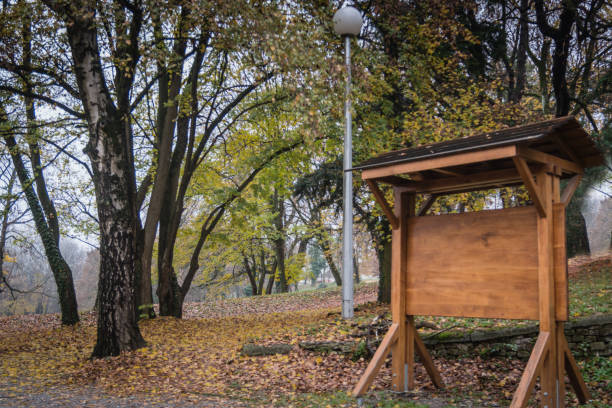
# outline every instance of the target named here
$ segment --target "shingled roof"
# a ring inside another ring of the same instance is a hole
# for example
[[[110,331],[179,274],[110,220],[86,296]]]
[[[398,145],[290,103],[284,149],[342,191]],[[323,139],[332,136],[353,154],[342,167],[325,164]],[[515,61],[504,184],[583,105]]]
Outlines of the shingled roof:
[[[536,123],[503,129],[473,136],[455,139],[433,144],[423,145],[385,153],[365,161],[354,167],[353,170],[363,170],[403,163],[446,156],[461,153],[511,145],[527,146],[536,150],[569,160],[578,160],[581,167],[592,167],[604,164],[604,158],[587,133],[573,116],[566,116]]]

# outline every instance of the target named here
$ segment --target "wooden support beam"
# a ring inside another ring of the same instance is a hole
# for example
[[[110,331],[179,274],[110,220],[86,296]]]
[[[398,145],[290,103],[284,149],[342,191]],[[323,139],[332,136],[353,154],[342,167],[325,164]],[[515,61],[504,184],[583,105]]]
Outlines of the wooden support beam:
[[[519,183],[523,180],[515,168],[511,168],[478,173],[470,175],[465,175],[457,177],[451,177],[426,180],[422,182],[415,182],[402,188],[403,191],[408,191],[420,193],[433,194],[453,193],[459,191],[468,191],[477,189],[492,188],[496,188],[500,185],[505,185]],[[534,171],[541,166],[531,166]]]
[[[406,371],[407,357],[406,353],[407,333],[406,315],[405,308],[406,301],[407,259],[408,231],[407,223],[408,217],[414,216],[415,194],[403,192],[396,188],[394,189],[395,201],[394,213],[399,220],[399,228],[392,229],[392,260],[391,283],[391,302],[392,322],[398,324],[398,339],[392,349],[392,389],[397,392],[406,391]]]
[[[415,383],[415,369],[414,365],[415,363],[414,359],[415,353],[415,341],[416,331],[415,327],[414,316],[407,316],[406,321],[407,326],[406,343],[406,368],[405,389],[410,390],[414,389]]]
[[[524,408],[527,404],[537,378],[540,372],[545,358],[549,350],[550,332],[540,332],[537,339],[527,364],[523,373],[518,387],[513,397],[510,408]]]
[[[424,216],[431,207],[437,198],[439,196],[435,194],[432,194],[428,196],[428,197],[422,204],[417,214],[417,216]]]
[[[542,365],[540,376],[541,391],[540,396],[540,405],[552,408],[557,408],[558,393],[557,382],[557,361],[555,303],[554,265],[553,254],[553,218],[552,214],[553,192],[553,176],[550,172],[551,168],[547,166],[536,173],[536,178],[538,191],[546,216],[537,218],[538,248],[538,294],[540,331],[550,333],[549,344],[549,351]]]
[[[514,157],[513,160],[515,164],[516,168],[522,179],[538,212],[541,217],[546,217],[546,210],[537,186],[535,182],[532,174],[529,168],[526,163],[522,158],[518,157]]]
[[[556,202],[553,205],[553,263],[554,274],[555,296],[555,315],[557,321],[567,321],[569,317],[569,303],[568,280],[566,249],[565,220],[565,208],[563,204]],[[558,179],[556,183],[558,186]]]
[[[560,149],[560,150],[568,156],[572,162],[582,165],[581,161],[571,148],[557,135],[552,135],[551,138]]]
[[[398,176],[388,176],[384,177],[376,178],[375,181],[387,184],[394,186],[406,186],[404,187],[410,186],[415,184],[415,180],[411,180]]]
[[[426,347],[415,328],[414,329],[414,335],[415,347],[420,359],[433,383],[437,388],[443,388],[444,384],[438,370],[434,364],[433,360]]]
[[[518,156],[519,156],[525,159],[545,164],[551,164],[559,167],[568,172],[578,174],[582,174],[584,170],[581,165],[555,156],[532,149],[524,147],[518,147]]]
[[[452,171],[444,169],[436,168],[438,169],[432,169],[432,171],[442,174],[450,176],[459,177],[463,175],[464,174],[454,171]]]
[[[382,192],[379,188],[376,182],[372,180],[366,180],[366,184],[367,183],[375,198],[377,202],[381,207],[388,220],[394,230],[399,227],[399,221],[397,217],[394,213],[391,207],[384,196]]]
[[[364,180],[369,179],[415,172],[455,166],[505,158],[510,158],[516,156],[517,151],[516,146],[512,145],[482,150],[474,151],[439,157],[419,160],[363,170],[362,177]]]
[[[563,332],[559,340],[559,349],[564,358],[564,366],[569,378],[570,383],[578,398],[580,403],[584,404],[592,398],[589,391],[580,372],[580,370],[572,354]]]
[[[390,326],[390,327],[367,367],[364,373],[351,393],[356,397],[362,395],[367,391],[374,378],[380,369],[391,349],[391,346],[397,341],[397,337],[399,325],[395,323]]]
[[[411,172],[413,173],[408,173],[408,177],[409,175],[411,179],[415,181],[422,181],[424,180],[424,176],[421,173],[417,172]]]
[[[560,201],[566,208],[569,203],[579,185],[582,178],[582,174],[577,174],[571,178],[568,182],[561,195]]]

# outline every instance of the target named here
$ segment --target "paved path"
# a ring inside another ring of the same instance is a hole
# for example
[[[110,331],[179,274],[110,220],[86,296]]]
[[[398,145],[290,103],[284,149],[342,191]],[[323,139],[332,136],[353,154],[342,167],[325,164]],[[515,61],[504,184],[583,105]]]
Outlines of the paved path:
[[[162,396],[157,398],[146,395],[133,395],[126,397],[119,397],[102,393],[94,386],[86,386],[74,387],[62,386],[50,387],[42,391],[30,384],[8,380],[0,377],[0,408],[17,408],[34,407],[57,408],[83,408],[87,407],[98,408],[158,408],[169,407],[194,408],[198,407],[205,408],[221,407],[238,408],[247,407],[248,405],[240,401],[211,396],[199,397],[197,401],[167,399]]]

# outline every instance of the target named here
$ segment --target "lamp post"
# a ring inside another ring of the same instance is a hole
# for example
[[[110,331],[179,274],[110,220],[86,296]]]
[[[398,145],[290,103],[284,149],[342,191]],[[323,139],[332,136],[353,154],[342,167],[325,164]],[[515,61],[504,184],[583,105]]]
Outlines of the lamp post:
[[[350,107],[351,74],[350,61],[350,44],[351,36],[359,35],[363,21],[360,12],[355,7],[344,6],[335,13],[333,20],[335,32],[344,38],[345,46],[345,61],[347,73],[346,78],[345,105],[345,132],[343,162],[343,245],[342,256],[343,262],[342,293],[343,297],[342,308],[342,318],[347,319],[352,318],[354,313],[353,288],[353,204],[352,174],[350,170],[352,166],[352,121]]]

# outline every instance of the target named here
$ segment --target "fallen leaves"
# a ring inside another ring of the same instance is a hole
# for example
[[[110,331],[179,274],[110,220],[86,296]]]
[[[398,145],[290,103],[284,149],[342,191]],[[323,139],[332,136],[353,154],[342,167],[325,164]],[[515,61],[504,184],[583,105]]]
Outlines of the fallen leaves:
[[[198,401],[204,398],[233,398],[254,405],[266,405],[271,400],[286,401],[306,395],[347,394],[359,379],[367,365],[367,359],[360,358],[353,361],[350,356],[333,352],[323,354],[304,350],[298,346],[302,342],[327,341],[357,341],[355,335],[376,317],[384,316],[389,307],[371,302],[376,297],[376,286],[364,285],[355,293],[359,306],[352,321],[344,321],[339,317],[340,295],[338,289],[283,295],[227,300],[187,305],[184,320],[165,317],[142,321],[139,326],[148,344],[145,348],[116,357],[89,360],[95,339],[95,324],[92,313],[83,315],[82,322],[74,327],[62,327],[57,316],[27,316],[0,318],[0,378],[8,393],[15,393],[33,381],[38,388],[75,386],[81,389],[92,387],[114,396],[145,395],[152,398]],[[438,399],[449,401],[495,401],[507,404],[515,391],[525,363],[519,360],[499,359],[486,360],[477,357],[458,360],[435,359],[448,388],[437,391],[430,382],[422,365],[417,364],[416,390],[402,398],[426,403]],[[241,356],[240,351],[243,345],[250,342],[264,345],[282,342],[293,345],[290,353],[256,357]],[[604,373],[589,379],[595,394],[603,401],[611,385],[600,360],[585,366],[588,373]],[[372,385],[374,392],[390,389],[391,373],[388,361]],[[440,326],[458,323],[435,321]],[[383,328],[373,336],[384,336]]]

